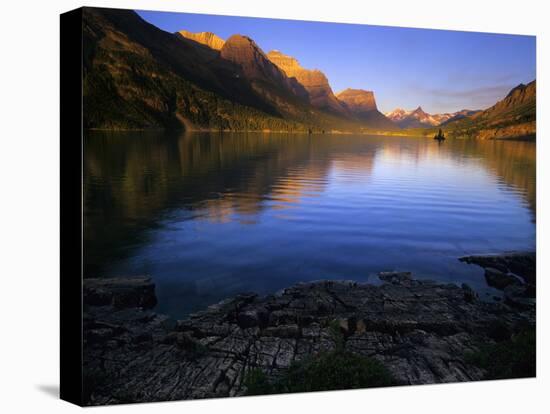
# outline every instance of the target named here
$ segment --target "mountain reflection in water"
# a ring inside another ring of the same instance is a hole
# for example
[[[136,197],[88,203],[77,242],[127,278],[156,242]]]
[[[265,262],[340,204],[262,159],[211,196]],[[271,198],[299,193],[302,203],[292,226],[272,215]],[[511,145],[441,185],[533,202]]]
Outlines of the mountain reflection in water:
[[[382,270],[409,270],[422,277],[451,282],[467,282],[482,292],[491,293],[478,269],[455,260],[461,255],[535,248],[535,143],[522,141],[448,140],[441,145],[428,138],[341,135],[241,134],[138,132],[114,133],[90,132],[85,135],[84,168],[85,219],[84,223],[85,277],[150,274],[156,281],[160,310],[177,318],[241,291],[270,293],[299,281],[333,278],[376,281],[373,275]]]

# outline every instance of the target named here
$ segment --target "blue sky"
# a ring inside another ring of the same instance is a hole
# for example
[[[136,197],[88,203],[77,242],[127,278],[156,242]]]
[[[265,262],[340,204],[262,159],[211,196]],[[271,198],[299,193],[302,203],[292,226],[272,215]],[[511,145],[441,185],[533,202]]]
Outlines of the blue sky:
[[[173,32],[185,29],[193,32],[210,31],[225,39],[237,33],[249,36],[266,52],[275,49],[294,57],[306,68],[322,70],[327,76],[333,90],[337,92],[349,87],[374,91],[379,109],[384,113],[398,107],[413,109],[420,105],[426,111],[432,113],[450,112],[462,109],[481,109],[491,106],[517,84],[531,82],[536,76],[535,49],[535,36],[525,36],[363,25],[236,17],[166,12],[137,11],[145,20],[166,31]]]

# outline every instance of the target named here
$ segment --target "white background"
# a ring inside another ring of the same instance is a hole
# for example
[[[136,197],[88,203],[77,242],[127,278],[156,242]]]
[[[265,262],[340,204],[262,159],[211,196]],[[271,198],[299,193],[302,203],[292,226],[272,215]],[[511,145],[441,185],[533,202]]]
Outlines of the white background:
[[[463,0],[455,2],[412,0],[368,1],[337,0],[332,2],[287,0],[263,1],[233,0],[229,1],[117,0],[82,2],[69,0],[46,1],[5,0],[0,17],[0,265],[0,411],[4,413],[59,413],[74,412],[80,409],[57,399],[59,367],[58,339],[59,227],[59,66],[59,13],[84,5],[179,11],[386,25],[499,32],[537,35],[538,141],[538,319],[538,379],[411,387],[280,396],[146,404],[92,409],[120,413],[158,412],[163,413],[225,412],[300,413],[370,412],[473,413],[479,412],[528,413],[549,412],[550,402],[548,313],[548,283],[546,279],[549,228],[545,219],[548,205],[547,189],[550,184],[547,168],[549,131],[548,122],[549,92],[548,85],[550,38],[548,27],[549,11],[544,0],[486,1]]]

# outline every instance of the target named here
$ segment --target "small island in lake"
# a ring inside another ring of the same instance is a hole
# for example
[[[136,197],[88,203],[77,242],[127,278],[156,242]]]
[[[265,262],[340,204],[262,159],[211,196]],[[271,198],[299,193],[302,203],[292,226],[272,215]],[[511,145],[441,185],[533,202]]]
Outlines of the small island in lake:
[[[434,136],[434,140],[442,141],[446,139],[444,133],[443,133],[441,128],[440,128],[437,134]]]

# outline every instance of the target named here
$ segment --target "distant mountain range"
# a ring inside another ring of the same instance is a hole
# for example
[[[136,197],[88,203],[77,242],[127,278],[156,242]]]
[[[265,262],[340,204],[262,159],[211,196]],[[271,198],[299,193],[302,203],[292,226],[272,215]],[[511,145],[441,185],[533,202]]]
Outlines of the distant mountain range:
[[[237,33],[225,40],[211,32],[194,33],[184,30],[174,33],[168,33],[146,22],[133,11],[112,9],[84,8],[83,14],[84,116],[84,128],[112,129],[183,128],[193,130],[234,130],[305,131],[317,132],[340,131],[359,132],[396,131],[402,128],[430,127],[476,116],[476,111],[460,111],[455,113],[431,115],[426,113],[419,107],[413,111],[395,110],[385,115],[378,110],[373,91],[358,89],[346,89],[338,94],[334,93],[325,74],[319,70],[305,68],[293,57],[276,50],[266,53],[249,37]]]
[[[466,109],[452,113],[432,114],[426,113],[420,106],[415,109],[408,111],[398,108],[390,112],[385,113],[385,116],[402,128],[416,128],[429,127],[443,125],[448,122],[475,114],[480,111]]]

